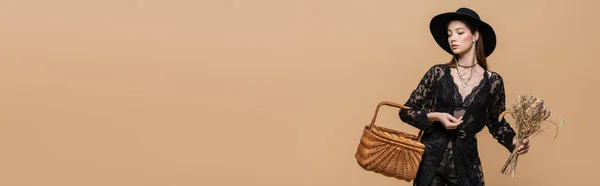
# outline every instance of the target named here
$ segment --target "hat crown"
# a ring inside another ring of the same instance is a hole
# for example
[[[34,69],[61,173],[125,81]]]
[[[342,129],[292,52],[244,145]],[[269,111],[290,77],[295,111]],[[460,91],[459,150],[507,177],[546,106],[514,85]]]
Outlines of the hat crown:
[[[464,7],[460,8],[456,11],[456,13],[460,13],[468,15],[477,19],[480,19],[479,15],[474,11],[471,9]]]

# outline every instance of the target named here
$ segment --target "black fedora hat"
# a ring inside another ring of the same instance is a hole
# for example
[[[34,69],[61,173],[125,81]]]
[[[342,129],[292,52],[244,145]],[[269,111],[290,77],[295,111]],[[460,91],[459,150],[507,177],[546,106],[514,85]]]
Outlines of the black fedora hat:
[[[492,54],[496,47],[496,36],[495,32],[491,26],[487,23],[481,20],[478,14],[474,11],[468,8],[463,7],[453,12],[442,13],[433,17],[430,22],[430,30],[433,37],[440,47],[450,54],[454,54],[448,42],[447,25],[449,20],[465,20],[479,31],[481,37],[483,41],[484,48],[484,52],[486,57]]]

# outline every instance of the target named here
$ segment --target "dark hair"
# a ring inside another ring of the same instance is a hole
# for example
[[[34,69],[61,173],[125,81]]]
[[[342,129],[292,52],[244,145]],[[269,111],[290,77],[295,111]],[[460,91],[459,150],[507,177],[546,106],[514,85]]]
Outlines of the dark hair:
[[[488,70],[488,67],[486,57],[484,51],[484,45],[482,41],[482,34],[479,34],[479,38],[476,42],[475,51],[476,58],[478,62],[479,65],[483,67],[483,69]],[[477,25],[474,25],[465,20],[456,20],[465,24],[471,33],[474,34],[477,30]],[[453,55],[450,62],[449,62],[445,64],[451,67],[455,67],[456,66],[454,60],[457,60],[457,55]],[[453,20],[451,20],[446,23],[446,27],[448,27],[449,23]]]

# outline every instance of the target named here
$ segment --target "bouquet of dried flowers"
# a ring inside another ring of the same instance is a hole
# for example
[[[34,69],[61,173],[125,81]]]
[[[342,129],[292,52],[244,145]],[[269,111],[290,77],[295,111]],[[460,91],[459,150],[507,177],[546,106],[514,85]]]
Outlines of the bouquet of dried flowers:
[[[506,109],[508,110],[501,113],[498,119],[501,121],[505,114],[510,114],[515,119],[516,127],[516,148],[513,150],[501,171],[505,175],[510,174],[513,178],[515,175],[518,157],[518,149],[522,140],[539,134],[543,132],[542,124],[551,116],[551,110],[544,104],[544,100],[535,97],[531,95],[519,95],[514,103]],[[555,139],[559,128],[564,124],[564,120],[562,120],[560,125],[552,121],[548,121],[556,126]]]

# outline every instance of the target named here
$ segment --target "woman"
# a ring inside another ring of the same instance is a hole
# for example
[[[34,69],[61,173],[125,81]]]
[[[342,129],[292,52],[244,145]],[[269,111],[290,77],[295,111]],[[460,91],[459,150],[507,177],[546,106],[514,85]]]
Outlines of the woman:
[[[401,120],[424,131],[421,140],[426,146],[414,185],[424,186],[453,185],[484,185],[483,172],[478,152],[476,134],[486,126],[494,138],[510,152],[515,148],[514,131],[504,118],[498,122],[498,117],[505,109],[505,96],[503,79],[498,73],[489,71],[486,59],[494,50],[496,45],[496,37],[493,28],[488,24],[480,19],[477,13],[467,8],[461,8],[454,12],[445,13],[435,16],[430,23],[430,30],[435,40],[441,48],[453,56],[449,63],[433,65],[425,74],[405,104],[412,108],[400,110],[399,115]],[[529,148],[528,140],[524,139],[519,147],[519,154],[526,154]]]

